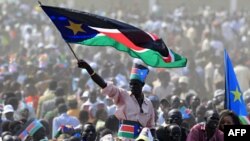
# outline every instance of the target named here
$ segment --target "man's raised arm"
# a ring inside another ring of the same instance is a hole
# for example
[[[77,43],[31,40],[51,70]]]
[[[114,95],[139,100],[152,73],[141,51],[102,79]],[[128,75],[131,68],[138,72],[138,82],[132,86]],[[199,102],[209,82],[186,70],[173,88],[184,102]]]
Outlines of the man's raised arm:
[[[78,63],[78,67],[81,68],[86,69],[86,70],[89,74],[94,82],[98,85],[103,89],[107,86],[107,84],[102,77],[97,74],[87,62],[83,60],[79,60]]]

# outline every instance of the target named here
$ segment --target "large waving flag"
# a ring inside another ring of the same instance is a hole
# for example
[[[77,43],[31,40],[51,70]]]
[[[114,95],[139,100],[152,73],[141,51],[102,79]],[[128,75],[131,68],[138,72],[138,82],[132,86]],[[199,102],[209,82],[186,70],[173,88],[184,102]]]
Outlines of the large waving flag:
[[[229,57],[225,49],[224,53],[224,57],[225,75],[225,104],[226,108],[235,112],[239,117],[242,124],[250,124],[249,119],[247,116],[248,115],[245,103],[243,99],[243,96],[239,85],[234,71],[233,66]]]
[[[60,32],[64,40],[69,43],[74,43],[86,45],[91,46],[111,46],[120,51],[126,52],[132,57],[141,59],[144,63],[148,65],[153,67],[166,68],[171,68],[182,67],[186,66],[187,59],[184,57],[177,54],[167,47],[164,42],[155,35],[145,32],[140,29],[128,24],[119,21],[104,17],[93,14],[75,10],[64,8],[54,7],[41,5],[42,8],[52,21]]]

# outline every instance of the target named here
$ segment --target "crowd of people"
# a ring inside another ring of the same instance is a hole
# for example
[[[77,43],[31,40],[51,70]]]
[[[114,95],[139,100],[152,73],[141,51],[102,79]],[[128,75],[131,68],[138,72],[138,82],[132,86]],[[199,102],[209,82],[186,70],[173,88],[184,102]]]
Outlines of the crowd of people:
[[[141,79],[131,75],[131,68],[134,64],[131,57],[112,48],[103,48],[75,45],[73,47],[79,58],[86,60],[82,62],[76,60],[57,31],[38,5],[33,3],[24,3],[20,0],[0,3],[0,18],[0,97],[0,134],[3,141],[33,140],[38,141],[42,140],[97,141],[106,141],[119,140],[119,136],[122,136],[119,127],[129,124],[135,126],[142,127],[136,135],[137,140],[203,141],[207,140],[214,141],[223,141],[224,125],[241,124],[239,119],[235,113],[224,108],[225,89],[223,55],[225,47],[233,61],[234,67],[248,112],[250,115],[250,56],[250,38],[249,15],[248,11],[237,11],[230,13],[226,10],[215,10],[208,6],[195,13],[186,12],[184,7],[179,7],[168,13],[153,13],[147,16],[136,13],[130,13],[121,9],[109,13],[105,11],[88,11],[92,13],[100,14],[127,22],[148,32],[155,33],[164,40],[167,46],[176,52],[188,58],[187,67],[171,69],[148,67],[147,78]],[[136,99],[123,98],[126,102],[120,100],[120,93],[126,93],[120,90],[130,90]],[[126,120],[137,120],[136,124]],[[131,80],[138,79],[140,83]],[[129,105],[127,109],[122,104]],[[111,80],[113,84],[108,83]]]

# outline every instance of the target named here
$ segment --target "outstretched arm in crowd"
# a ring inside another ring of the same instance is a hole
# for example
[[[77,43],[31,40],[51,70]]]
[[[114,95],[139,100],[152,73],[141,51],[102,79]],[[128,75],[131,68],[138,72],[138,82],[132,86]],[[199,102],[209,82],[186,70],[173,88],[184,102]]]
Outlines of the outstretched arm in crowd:
[[[107,86],[107,84],[102,77],[97,74],[87,62],[83,60],[79,60],[78,63],[78,67],[81,68],[86,69],[86,70],[89,74],[94,82],[98,85],[103,89]]]

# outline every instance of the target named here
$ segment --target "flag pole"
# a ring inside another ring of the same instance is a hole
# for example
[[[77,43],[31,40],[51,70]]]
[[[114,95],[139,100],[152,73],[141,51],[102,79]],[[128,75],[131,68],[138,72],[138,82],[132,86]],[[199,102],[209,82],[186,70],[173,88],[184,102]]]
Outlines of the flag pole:
[[[227,83],[226,85],[227,81],[226,83],[227,79],[226,76],[227,78],[226,69],[226,49],[224,49],[224,73],[225,71],[224,75],[224,79],[225,83],[224,81],[225,87],[225,94],[224,105],[224,109],[227,109],[227,89],[226,91],[227,87]]]
[[[67,41],[66,43],[70,49],[74,56],[77,60],[78,61],[80,60],[78,58],[71,46]]]
[[[39,3],[38,4],[42,6],[42,2],[39,0],[35,0]]]
[[[43,4],[38,0],[37,2],[41,5]]]
[[[224,79],[225,83],[224,81],[225,87],[225,92],[224,96],[225,94],[224,103],[224,109],[227,109],[228,108],[228,104],[227,99],[228,101],[228,94],[227,96],[228,91],[227,93],[228,90],[228,87],[226,82],[227,80],[227,74],[228,76],[227,72],[226,68],[227,70],[227,63],[226,59],[227,55],[226,57],[227,53],[226,55],[226,49],[224,49]]]

